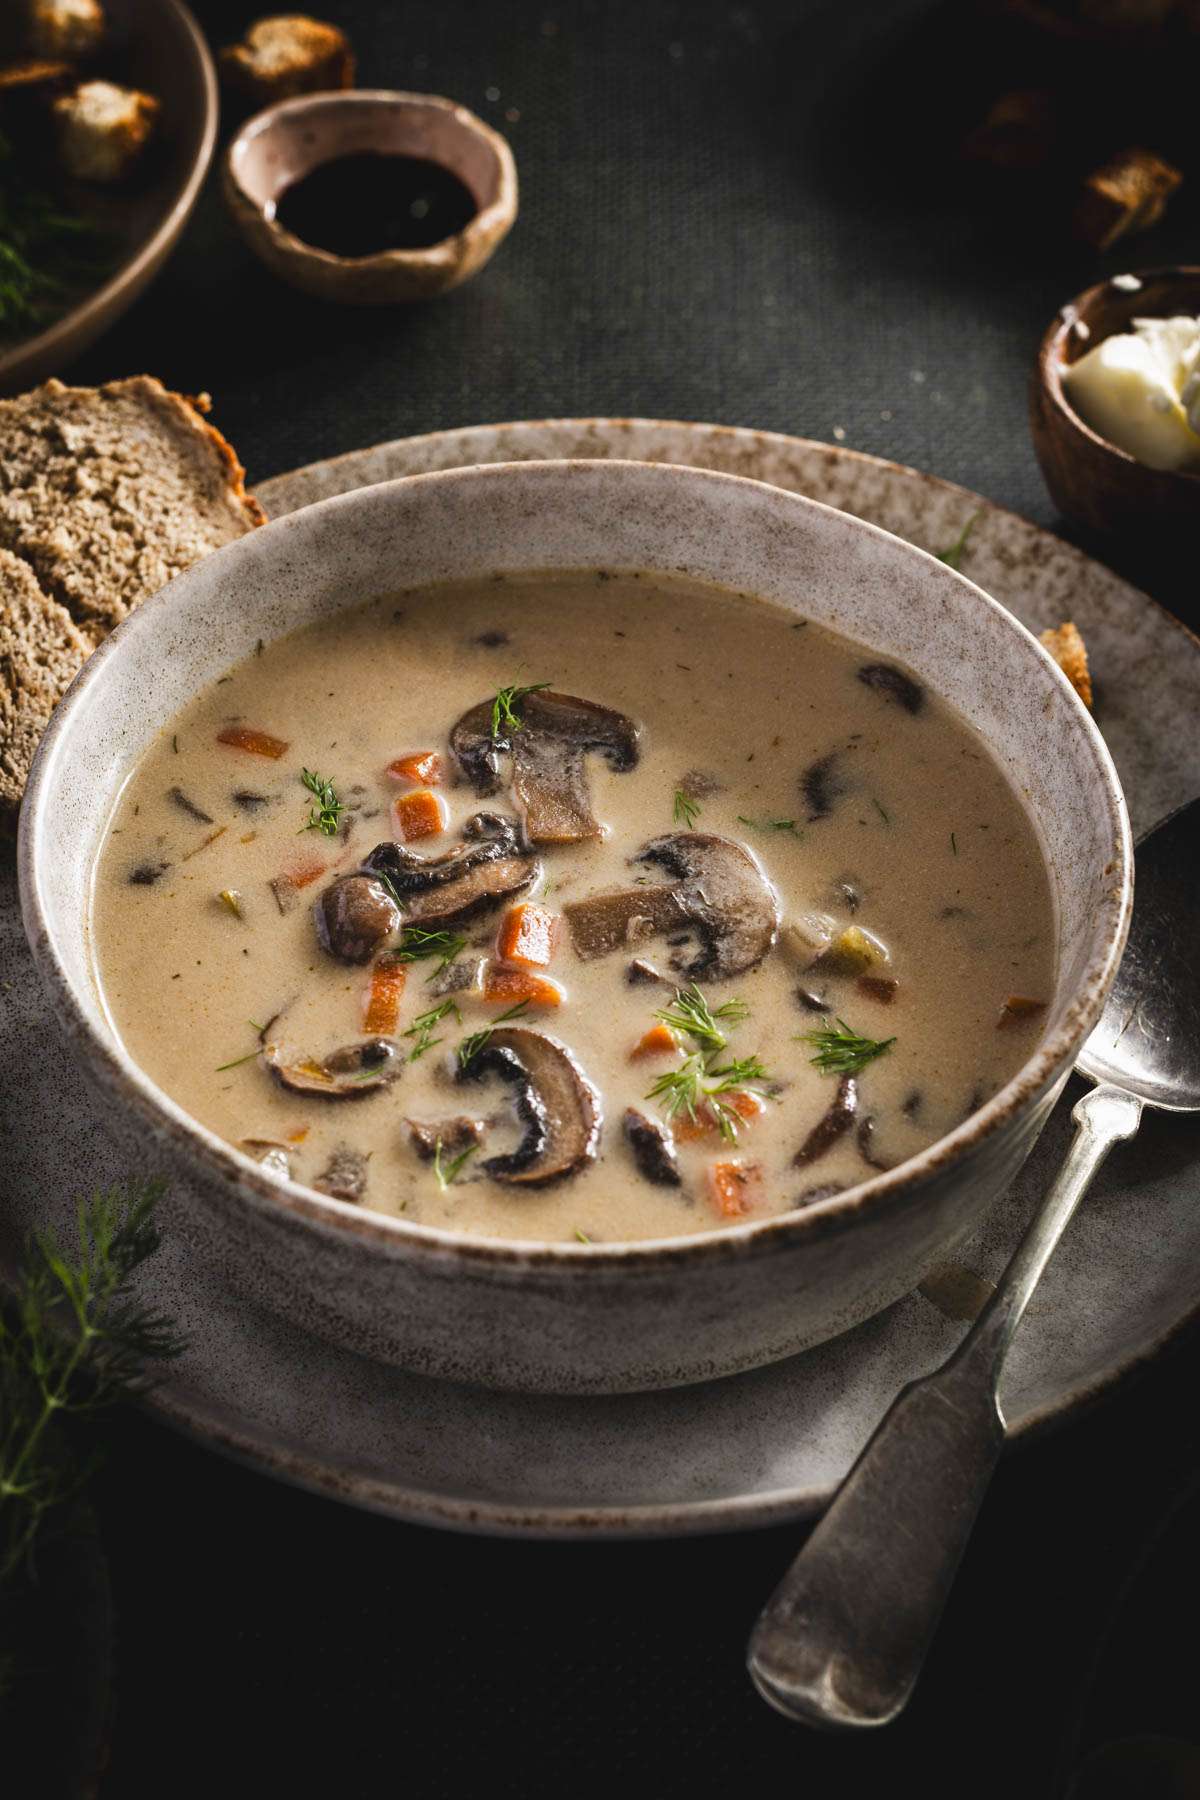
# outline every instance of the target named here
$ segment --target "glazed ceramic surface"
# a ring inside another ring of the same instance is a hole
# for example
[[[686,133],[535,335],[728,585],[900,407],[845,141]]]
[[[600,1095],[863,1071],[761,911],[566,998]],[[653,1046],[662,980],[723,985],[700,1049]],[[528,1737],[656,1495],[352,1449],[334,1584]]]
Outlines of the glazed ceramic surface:
[[[216,74],[207,44],[190,12],[177,0],[148,5],[142,0],[106,0],[106,10],[122,48],[122,67],[129,84],[152,93],[162,101],[162,130],[148,151],[147,174],[131,192],[92,192],[96,221],[125,248],[116,268],[104,283],[34,337],[14,342],[0,338],[0,392],[14,393],[52,375],[58,375],[124,313],[155,276],[174,247],[195,205],[214,150],[219,116]]]
[[[224,161],[224,194],[231,216],[248,245],[273,272],[292,285],[323,299],[363,305],[382,305],[428,298],[460,285],[488,261],[515,221],[518,203],[516,167],[507,141],[468,109],[439,96],[384,90],[351,90],[303,96],[277,104],[254,116],[234,137]],[[325,162],[365,153],[418,157],[437,163],[461,179],[480,209],[462,231],[427,248],[389,250],[365,257],[343,258],[301,241],[275,220],[273,208],[285,189]]]
[[[27,930],[50,997],[130,1154],[151,1140],[165,1165],[197,1183],[204,1202],[187,1207],[187,1226],[245,1293],[321,1336],[422,1373],[534,1391],[611,1392],[710,1379],[786,1356],[858,1323],[910,1290],[981,1217],[1019,1168],[1102,1001],[1124,938],[1129,902],[1127,823],[1116,777],[1098,734],[1054,664],[1009,614],[944,565],[868,526],[766,486],[702,472],[634,464],[550,463],[455,472],[363,490],[294,515],[209,557],[132,616],[93,658],[55,715],[34,769],[22,817],[21,876]],[[777,600],[909,666],[978,728],[1020,790],[1042,839],[1059,915],[1059,973],[1042,1046],[1008,1085],[957,1132],[893,1172],[794,1214],[666,1244],[571,1246],[479,1242],[381,1217],[275,1179],[191,1121],[147,1080],[116,1041],[92,987],[84,924],[95,846],[115,790],[146,744],[190,695],[266,639],[394,587],[527,567],[671,568]]]
[[[401,1518],[479,1531],[623,1535],[731,1529],[803,1516],[821,1507],[901,1384],[943,1360],[961,1335],[964,1308],[915,1290],[873,1320],[806,1354],[727,1381],[652,1394],[571,1400],[484,1391],[414,1376],[337,1349],[243,1299],[202,1255],[186,1229],[175,1231],[140,1276],[143,1295],[180,1322],[189,1346],[145,1404],[180,1429],[264,1471]],[[975,520],[963,567],[1035,631],[1072,616],[1087,635],[1097,684],[1097,718],[1116,760],[1138,832],[1200,791],[1200,751],[1185,724],[1200,707],[1200,644],[1174,619],[1098,563],[967,491],[919,472],[828,445],[722,427],[657,422],[568,420],[473,428],[395,442],[278,477],[258,490],[273,517],[363,483],[468,463],[577,455],[638,457],[731,469],[821,498],[937,551]],[[1155,1354],[1195,1312],[1200,1236],[1198,1145],[1186,1122],[1150,1119],[1133,1150],[1116,1153],[1048,1269],[1006,1366],[1002,1398],[1010,1437],[1023,1438],[1067,1416]],[[0,1213],[0,1263],[33,1223],[69,1229],[75,1194],[153,1166],[119,1152],[85,1087],[64,1077],[61,1041],[23,939],[12,861],[0,865],[0,1105],[8,1186]],[[1015,1183],[958,1250],[951,1271],[969,1302],[999,1271],[1066,1147],[1073,1082]]]

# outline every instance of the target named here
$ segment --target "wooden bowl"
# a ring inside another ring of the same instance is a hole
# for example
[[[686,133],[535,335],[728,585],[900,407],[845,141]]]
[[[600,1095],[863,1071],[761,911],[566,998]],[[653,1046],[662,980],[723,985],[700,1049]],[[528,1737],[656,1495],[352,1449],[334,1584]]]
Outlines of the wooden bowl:
[[[516,167],[507,141],[467,109],[439,96],[380,90],[322,92],[282,102],[254,116],[231,141],[224,163],[224,194],[231,214],[245,241],[265,265],[290,284],[322,299],[360,305],[384,305],[430,298],[451,289],[475,274],[490,258],[515,221],[518,205]],[[368,152],[422,157],[442,165],[458,177],[475,197],[479,210],[462,231],[427,248],[390,250],[359,258],[342,257],[306,243],[280,225],[274,217],[276,202],[287,188],[327,160]]]
[[[1138,272],[1135,291],[1111,279],[1092,287],[1062,308],[1042,340],[1031,384],[1031,426],[1035,451],[1051,496],[1065,517],[1094,531],[1114,536],[1149,532],[1160,545],[1174,545],[1193,535],[1200,512],[1200,474],[1151,469],[1099,435],[1073,410],[1063,388],[1062,370],[1109,336],[1126,330],[1135,317],[1200,316],[1200,266]]]
[[[80,189],[80,203],[102,228],[125,246],[117,266],[102,284],[36,335],[13,341],[0,338],[0,393],[12,393],[60,373],[124,313],[161,269],[193,211],[214,150],[218,117],[217,79],[211,55],[193,16],[180,1],[107,0],[106,8],[120,52],[117,78],[154,94],[162,101],[161,130],[146,159],[146,169],[126,187]]]

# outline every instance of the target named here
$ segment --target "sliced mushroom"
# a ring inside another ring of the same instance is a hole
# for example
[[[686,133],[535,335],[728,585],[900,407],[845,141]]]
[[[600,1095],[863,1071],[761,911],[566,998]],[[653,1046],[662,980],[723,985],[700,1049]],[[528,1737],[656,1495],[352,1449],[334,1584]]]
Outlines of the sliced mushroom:
[[[636,886],[565,905],[564,910],[577,952],[586,961],[626,947],[644,938],[685,930],[687,944],[699,938],[699,947],[689,959],[681,950],[669,959],[671,968],[692,978],[725,979],[755,968],[773,944],[779,921],[777,898],[751,855],[741,845],[711,834],[677,833],[651,840],[633,861],[665,868],[673,878],[669,885]]]
[[[367,962],[384,941],[397,929],[401,921],[400,909],[381,881],[365,873],[340,876],[324,892],[313,908],[318,939],[329,954],[346,963],[359,964]]]
[[[882,1160],[875,1152],[874,1146],[876,1122],[873,1115],[867,1115],[859,1121],[856,1133],[856,1141],[860,1154],[869,1167],[881,1172],[887,1172],[895,1166],[892,1162]]]
[[[383,876],[403,911],[403,923],[429,927],[456,923],[499,903],[530,885],[540,873],[540,864],[529,851],[514,820],[480,812],[463,826],[464,841],[440,857],[426,859],[390,841],[377,846],[364,860],[363,872]]]
[[[486,1127],[484,1121],[462,1114],[442,1121],[421,1121],[408,1118],[406,1122],[415,1151],[422,1160],[433,1161],[440,1143],[443,1154],[454,1156],[482,1144]]]
[[[647,960],[635,957],[628,965],[626,971],[626,982],[632,986],[642,986],[666,983],[667,979]]]
[[[511,756],[511,787],[529,839],[532,843],[569,843],[599,836],[602,828],[592,812],[584,759],[590,754],[603,755],[613,770],[626,771],[638,763],[638,728],[627,716],[579,697],[546,690],[526,694],[519,700],[520,728],[493,737],[493,701],[483,701],[461,717],[451,731],[450,744],[464,772],[481,798],[497,793],[501,785],[501,756]]]
[[[806,823],[813,824],[829,816],[837,802],[846,790],[846,784],[839,768],[841,751],[833,751],[810,765],[801,776],[801,791],[806,809]]]
[[[498,1181],[525,1186],[545,1185],[574,1174],[596,1156],[600,1125],[600,1110],[597,1094],[565,1048],[547,1036],[519,1026],[497,1028],[456,1076],[459,1081],[475,1081],[490,1073],[515,1088],[515,1107],[525,1133],[513,1152],[488,1159],[479,1166],[482,1173]]]
[[[168,790],[168,798],[174,803],[177,808],[199,823],[214,824],[214,818],[206,812],[188,797],[181,787],[175,785]]]
[[[428,994],[439,998],[476,989],[481,985],[486,959],[480,956],[460,956],[439,969],[425,980],[424,987]]]
[[[332,1098],[357,1098],[376,1091],[396,1080],[404,1068],[405,1056],[399,1046],[388,1038],[376,1037],[336,1049],[322,1060],[301,1056],[289,1062],[287,1049],[272,1035],[283,1014],[278,1014],[263,1027],[260,1037],[264,1061],[281,1085],[295,1092]]]
[[[623,1128],[639,1170],[646,1179],[657,1185],[680,1186],[682,1180],[678,1167],[674,1145],[668,1133],[659,1123],[648,1118],[636,1108],[628,1108],[623,1116]]]
[[[156,863],[144,862],[133,867],[127,877],[128,884],[149,886],[157,882],[172,865],[167,861],[161,861]]]
[[[312,1186],[321,1193],[352,1203],[361,1203],[366,1191],[369,1156],[345,1145],[338,1145],[332,1152],[326,1167],[313,1181]]]
[[[806,1167],[826,1154],[851,1127],[857,1114],[858,1092],[855,1077],[846,1075],[840,1079],[835,1096],[828,1109],[810,1132],[793,1160],[794,1166]]]
[[[858,671],[859,680],[914,716],[922,710],[925,697],[923,688],[901,670],[893,665],[882,663],[863,665]]]
[[[811,1186],[801,1191],[793,1201],[793,1207],[797,1209],[832,1197],[847,1190],[842,1183],[825,1183]]]

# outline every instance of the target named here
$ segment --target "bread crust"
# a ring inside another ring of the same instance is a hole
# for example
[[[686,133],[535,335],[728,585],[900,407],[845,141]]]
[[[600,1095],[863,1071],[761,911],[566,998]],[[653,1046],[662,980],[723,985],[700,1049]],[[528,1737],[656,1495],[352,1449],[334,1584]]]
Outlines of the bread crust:
[[[1072,621],[1067,621],[1058,627],[1041,632],[1039,640],[1058,664],[1087,708],[1092,709],[1094,696],[1087,651],[1083,636]]]

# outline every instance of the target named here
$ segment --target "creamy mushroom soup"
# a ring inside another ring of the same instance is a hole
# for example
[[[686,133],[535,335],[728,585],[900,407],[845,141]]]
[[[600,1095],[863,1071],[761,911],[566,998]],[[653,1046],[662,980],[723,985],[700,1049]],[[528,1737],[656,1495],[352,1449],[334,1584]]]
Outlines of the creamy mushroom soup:
[[[197,698],[158,739],[120,794],[98,864],[92,921],[98,979],[116,1029],[134,1058],[186,1111],[266,1167],[348,1203],[475,1235],[593,1243],[694,1233],[808,1206],[900,1163],[957,1126],[1017,1070],[1036,1045],[1055,971],[1053,902],[1034,831],[1006,777],[976,734],[909,672],[775,605],[682,579],[596,573],[495,579],[407,592],[263,647]]]

